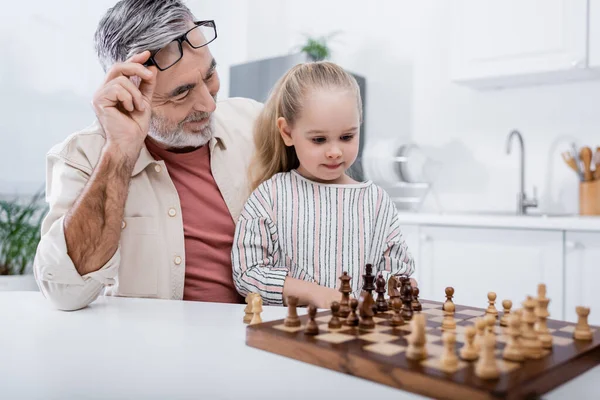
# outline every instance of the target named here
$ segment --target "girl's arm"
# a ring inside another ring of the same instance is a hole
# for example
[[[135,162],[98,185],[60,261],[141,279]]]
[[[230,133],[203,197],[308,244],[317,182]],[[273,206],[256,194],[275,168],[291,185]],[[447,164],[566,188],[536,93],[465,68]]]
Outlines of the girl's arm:
[[[283,293],[286,299],[289,296],[295,296],[299,298],[299,305],[305,305],[312,304],[321,309],[329,309],[332,302],[336,301],[341,302],[341,292],[335,289],[319,285],[316,283],[290,277],[287,277],[285,281]]]
[[[394,212],[389,225],[387,236],[385,242],[384,251],[379,262],[378,271],[385,271],[386,279],[391,275],[404,274],[411,277],[415,270],[415,264],[414,259],[408,248],[401,231],[397,212],[394,206]],[[416,281],[412,280],[413,285],[416,285]]]

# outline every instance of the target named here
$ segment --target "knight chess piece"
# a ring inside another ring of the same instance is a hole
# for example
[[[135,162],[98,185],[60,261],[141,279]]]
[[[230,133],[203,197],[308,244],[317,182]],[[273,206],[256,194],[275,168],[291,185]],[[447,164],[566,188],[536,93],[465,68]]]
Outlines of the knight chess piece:
[[[288,308],[288,314],[284,321],[284,325],[287,327],[297,327],[301,326],[301,322],[298,316],[297,311],[298,297],[294,296],[288,296],[287,300]]]
[[[342,293],[342,299],[341,297],[339,316],[342,318],[347,318],[350,313],[350,293],[353,291],[350,284],[351,278],[345,270],[340,278],[341,283],[339,291]]]
[[[388,308],[391,309],[393,308],[393,303],[395,298],[400,298],[400,294],[398,288],[398,281],[396,277],[394,276],[390,276],[387,283],[388,291]]]
[[[244,310],[245,314],[243,320],[244,324],[249,324],[252,319],[253,315],[252,310],[252,298],[260,295],[257,293],[249,293],[245,298],[246,306]]]

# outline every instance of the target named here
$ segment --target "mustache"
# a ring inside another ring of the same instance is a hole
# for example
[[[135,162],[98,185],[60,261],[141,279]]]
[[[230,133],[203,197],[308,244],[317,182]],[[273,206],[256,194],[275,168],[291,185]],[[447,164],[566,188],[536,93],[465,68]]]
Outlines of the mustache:
[[[186,123],[187,122],[195,122],[200,121],[211,116],[212,113],[202,112],[197,112],[195,113],[190,115],[184,119],[181,123],[182,124]]]

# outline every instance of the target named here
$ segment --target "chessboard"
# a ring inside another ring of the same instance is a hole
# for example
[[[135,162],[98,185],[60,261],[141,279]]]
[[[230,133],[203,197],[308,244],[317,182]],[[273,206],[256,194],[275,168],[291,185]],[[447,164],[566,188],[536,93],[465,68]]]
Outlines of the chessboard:
[[[420,299],[422,307],[421,314],[425,315],[426,358],[417,362],[406,358],[407,340],[413,325],[409,323],[399,326],[392,326],[391,321],[394,311],[378,312],[373,318],[376,327],[367,330],[344,324],[338,329],[330,329],[328,323],[333,315],[331,311],[317,312],[314,319],[320,331],[315,335],[307,335],[304,331],[309,319],[308,314],[300,315],[301,326],[289,327],[284,324],[284,319],[254,324],[247,327],[246,342],[249,346],[400,389],[435,398],[450,399],[525,399],[538,398],[543,394],[600,364],[600,329],[591,326],[593,340],[583,341],[574,339],[575,324],[548,319],[547,324],[552,336],[552,349],[545,349],[541,358],[515,362],[503,359],[502,352],[510,338],[505,329],[496,321],[493,327],[496,339],[494,354],[501,374],[497,379],[480,379],[475,373],[475,361],[468,362],[461,359],[452,372],[440,366],[440,357],[444,350],[442,323],[444,316],[442,303]],[[454,308],[455,333],[457,354],[465,342],[465,328],[485,316],[485,310],[456,304]]]

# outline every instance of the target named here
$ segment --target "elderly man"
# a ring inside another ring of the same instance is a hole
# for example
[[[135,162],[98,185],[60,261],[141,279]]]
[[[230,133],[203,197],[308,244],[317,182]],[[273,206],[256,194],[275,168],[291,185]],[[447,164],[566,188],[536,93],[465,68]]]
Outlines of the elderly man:
[[[248,99],[230,99],[215,103],[220,84],[215,62],[207,45],[217,38],[215,21],[198,21],[180,0],[122,0],[103,16],[95,36],[97,52],[106,74],[105,80],[93,97],[93,106],[97,119],[93,125],[72,135],[47,154],[47,195],[50,211],[42,226],[42,237],[34,263],[35,275],[42,292],[58,309],[75,310],[87,306],[102,293],[108,295],[222,302],[241,302],[232,280],[230,252],[237,218],[248,195],[246,172],[253,148],[251,134],[254,121],[263,105]]]

